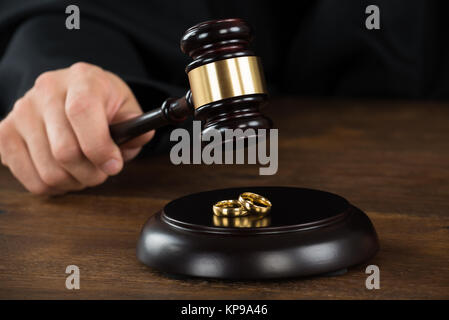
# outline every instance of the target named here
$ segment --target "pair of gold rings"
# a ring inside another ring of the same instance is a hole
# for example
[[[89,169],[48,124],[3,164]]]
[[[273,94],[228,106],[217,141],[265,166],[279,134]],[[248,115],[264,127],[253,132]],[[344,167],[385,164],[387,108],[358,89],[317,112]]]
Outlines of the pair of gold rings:
[[[239,195],[238,200],[226,200],[220,201],[213,205],[213,211],[216,216],[223,217],[240,217],[252,214],[260,216],[266,215],[271,209],[272,205],[270,201],[266,198],[262,196],[255,193],[249,192],[245,192]]]

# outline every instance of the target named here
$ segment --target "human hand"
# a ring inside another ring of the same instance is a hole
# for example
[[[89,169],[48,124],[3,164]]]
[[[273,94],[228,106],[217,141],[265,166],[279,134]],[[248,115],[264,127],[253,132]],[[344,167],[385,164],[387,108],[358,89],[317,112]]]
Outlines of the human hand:
[[[116,75],[91,64],[79,62],[68,68],[42,73],[36,80],[35,84],[23,97],[16,101],[13,109],[5,119],[0,122],[0,152],[1,162],[10,169],[14,176],[32,193],[54,195],[83,189],[101,184],[110,176],[115,175],[122,170],[124,162],[133,159],[140,151],[142,146],[153,138],[154,131],[149,132],[118,147],[113,141],[109,132],[109,124],[123,121],[143,113],[139,104],[127,84]]]

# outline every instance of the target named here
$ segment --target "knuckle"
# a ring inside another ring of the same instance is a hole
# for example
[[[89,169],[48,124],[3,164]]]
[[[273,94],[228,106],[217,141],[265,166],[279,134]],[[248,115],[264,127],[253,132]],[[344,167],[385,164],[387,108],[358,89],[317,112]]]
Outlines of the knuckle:
[[[71,71],[77,76],[84,79],[84,82],[88,84],[86,89],[90,91],[108,90],[111,85],[111,80],[108,74],[101,67],[83,62],[77,62],[70,67]]]
[[[66,108],[66,112],[68,117],[75,117],[81,114],[83,114],[87,112],[91,105],[93,105],[90,100],[84,96],[78,96],[73,99],[67,103]]]
[[[84,62],[76,62],[69,68],[72,73],[77,76],[81,76],[81,77],[90,79],[91,78],[95,78],[95,77],[104,73],[104,71],[101,67],[91,64]]]
[[[73,162],[80,158],[81,152],[80,148],[76,145],[62,143],[57,146],[53,148],[52,147],[52,152],[55,159],[58,163],[63,164],[68,164]]]
[[[16,100],[16,101],[13,107],[13,111],[20,114],[24,112],[26,112],[26,108],[27,110],[30,104],[29,97],[26,95]]]
[[[112,84],[111,78],[103,71],[99,71],[93,79],[92,81],[93,83],[93,87],[97,89],[98,91],[103,92],[109,92],[111,88]]]
[[[23,124],[32,122],[37,119],[32,115],[35,114],[33,100],[29,91],[26,95],[20,98],[15,102],[12,112],[10,113],[12,125],[18,128],[21,124]]]
[[[54,87],[55,83],[55,73],[51,71],[48,71],[41,74],[36,78],[35,82],[34,87],[38,89],[42,89],[47,90]]]
[[[68,177],[66,173],[64,171],[56,169],[52,168],[54,169],[48,169],[44,170],[41,174],[41,178],[43,182],[47,185],[51,187],[56,187],[61,185],[65,182],[66,182]]]
[[[80,61],[75,63],[70,66],[70,70],[75,73],[85,74],[87,72],[93,69],[94,67],[94,65],[84,62]]]

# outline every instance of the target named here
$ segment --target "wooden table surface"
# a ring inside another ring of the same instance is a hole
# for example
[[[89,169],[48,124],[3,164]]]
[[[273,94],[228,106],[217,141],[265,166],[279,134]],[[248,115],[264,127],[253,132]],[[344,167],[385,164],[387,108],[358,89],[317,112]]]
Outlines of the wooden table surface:
[[[4,167],[0,167],[0,298],[51,299],[258,299],[295,299],[324,298],[362,299],[449,298],[449,104],[418,102],[304,100],[286,99],[273,101],[267,111],[279,129],[279,172],[273,176],[258,176],[258,165],[194,165],[176,166],[171,164],[167,155],[139,159],[129,164],[123,172],[100,187],[56,198],[37,197],[25,192]],[[341,195],[368,214],[377,230],[382,248],[377,256],[366,264],[354,267],[342,276],[257,282],[233,282],[198,279],[182,280],[151,270],[136,260],[135,248],[140,229],[147,219],[172,199],[189,193],[217,188],[247,185],[284,185],[322,189]],[[65,267],[72,264],[79,266],[81,275],[81,290],[65,289]],[[365,289],[365,268],[369,263],[380,267],[380,290]]]

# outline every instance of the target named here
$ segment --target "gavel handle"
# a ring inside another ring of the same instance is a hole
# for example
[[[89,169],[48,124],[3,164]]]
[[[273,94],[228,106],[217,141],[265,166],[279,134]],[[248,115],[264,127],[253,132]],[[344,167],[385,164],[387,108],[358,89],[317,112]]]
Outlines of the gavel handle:
[[[126,121],[111,125],[109,127],[111,136],[115,143],[119,145],[124,143],[147,132],[158,128],[168,124],[175,124],[185,121],[189,115],[193,115],[194,111],[190,90],[189,90],[185,96],[178,99],[174,98],[169,98],[162,103],[161,107],[148,112]]]

